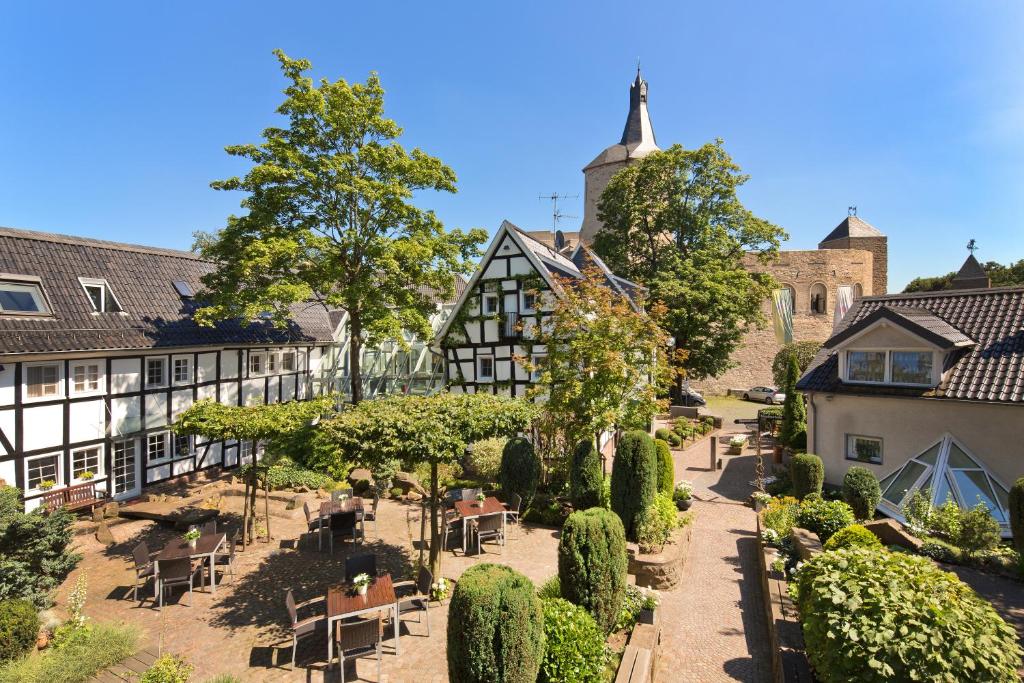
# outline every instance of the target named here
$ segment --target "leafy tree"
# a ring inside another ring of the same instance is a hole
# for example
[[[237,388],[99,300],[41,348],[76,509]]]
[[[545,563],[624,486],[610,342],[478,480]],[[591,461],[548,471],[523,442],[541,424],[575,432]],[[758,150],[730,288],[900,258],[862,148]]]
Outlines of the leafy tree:
[[[691,378],[702,379],[723,373],[730,365],[729,358],[746,331],[764,324],[761,307],[775,285],[769,274],[751,272],[743,266],[746,253],[754,251],[757,262],[767,263],[775,257],[786,232],[744,208],[736,192],[748,179],[725,150],[721,139],[692,151],[677,146],[645,156],[618,172],[610,181],[599,202],[599,216],[604,226],[595,239],[595,250],[617,274],[648,286],[651,300],[663,302],[668,309],[660,324],[686,354],[676,356],[672,362]],[[676,392],[681,391],[682,377],[677,375]]]
[[[818,341],[797,341],[786,345],[776,353],[773,359],[772,367],[773,381],[778,388],[786,384],[790,357],[795,357],[797,361],[799,372],[802,375],[813,360],[823,344]]]
[[[784,389],[786,397],[783,406],[783,418],[780,433],[780,439],[784,445],[794,448],[798,446],[798,440],[802,438],[806,448],[806,409],[802,393],[797,392],[796,387],[800,374],[797,358],[791,355]]]
[[[246,191],[243,216],[229,216],[226,226],[214,235],[198,234],[195,247],[218,268],[203,278],[202,307],[196,311],[195,320],[208,325],[227,319],[251,320],[268,314],[275,325],[286,327],[293,307],[310,301],[347,312],[353,404],[361,400],[360,348],[389,338],[402,342],[403,329],[430,338],[431,292],[447,295],[453,291],[456,273],[469,272],[486,234],[483,230],[447,231],[433,212],[420,209],[411,202],[414,192],[425,190],[455,192],[455,173],[439,160],[416,148],[409,152],[397,142],[403,129],[383,115],[384,92],[376,73],[371,73],[365,84],[323,80],[317,85],[304,73],[311,69],[310,61],[291,59],[279,50],[275,51],[288,85],[278,112],[288,120],[285,126],[264,129],[262,144],[229,145],[227,153],[253,162],[245,176],[212,182],[213,189]]]
[[[982,267],[988,275],[993,286],[1011,286],[1024,284],[1024,258],[1005,266],[994,261],[985,262]],[[954,271],[941,276],[916,278],[910,281],[903,292],[907,293],[948,290],[953,288],[953,280],[958,272]]]

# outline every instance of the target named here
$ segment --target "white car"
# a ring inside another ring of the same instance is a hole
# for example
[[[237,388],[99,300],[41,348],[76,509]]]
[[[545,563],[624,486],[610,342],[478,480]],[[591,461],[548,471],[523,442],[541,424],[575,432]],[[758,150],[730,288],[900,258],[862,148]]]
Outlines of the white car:
[[[786,394],[773,387],[761,386],[756,386],[744,392],[743,399],[750,401],[762,401],[769,405],[784,403]]]

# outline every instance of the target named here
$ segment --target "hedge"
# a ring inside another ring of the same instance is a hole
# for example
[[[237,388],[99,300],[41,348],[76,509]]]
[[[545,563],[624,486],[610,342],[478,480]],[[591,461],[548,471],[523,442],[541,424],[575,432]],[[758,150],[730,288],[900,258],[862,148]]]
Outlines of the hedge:
[[[865,683],[916,680],[979,681],[1017,683],[1022,654],[1015,630],[1006,624],[990,604],[954,575],[938,569],[930,559],[901,553],[855,549],[821,553],[797,570],[798,600],[807,654],[818,679],[825,683],[854,680]]]
[[[535,494],[539,480],[541,465],[532,445],[526,438],[516,437],[507,442],[503,451],[499,473],[499,482],[503,491],[507,494],[517,493],[522,499],[522,509],[526,509],[531,503]]]
[[[604,635],[588,612],[564,599],[556,598],[543,601],[544,631],[546,645],[538,683],[599,683],[604,680],[604,666],[607,658]]]
[[[821,494],[824,482],[824,469],[822,460],[819,456],[812,454],[798,454],[791,459],[790,470],[794,495],[801,500],[811,493]]]
[[[1024,476],[1017,479],[1011,488],[1009,494],[1009,511],[1011,530],[1016,548],[1018,552],[1024,559]]]
[[[0,602],[0,662],[11,660],[20,657],[33,648],[36,643],[39,631],[39,619],[34,605],[28,600],[19,599]]]
[[[658,457],[658,490],[671,496],[674,489],[674,463],[669,444],[659,439],[655,440],[657,459]]]
[[[654,442],[646,432],[636,430],[627,432],[621,437],[617,448],[611,476],[611,508],[622,520],[627,538],[635,540],[636,526],[640,516],[652,502],[657,488],[657,457]]]
[[[858,519],[871,520],[874,516],[875,510],[881,498],[881,492],[879,482],[873,473],[865,467],[859,466],[854,466],[849,468],[844,477],[842,485],[842,495],[845,502],[850,505]]]
[[[506,566],[484,563],[468,568],[457,582],[450,601],[447,634],[447,659],[450,679],[466,683],[536,683],[545,647],[543,616],[541,602],[530,579]]]
[[[588,610],[598,624],[606,633],[612,629],[621,609],[627,578],[627,559],[624,527],[618,515],[602,508],[592,508],[587,510],[574,512],[566,520],[563,526],[558,548],[558,572],[562,597]]]
[[[580,442],[574,450],[570,472],[570,494],[574,508],[580,510],[601,505],[603,479],[600,455],[594,445],[592,440],[588,439]]]
[[[881,549],[882,544],[878,537],[862,525],[853,524],[838,531],[830,537],[823,547],[827,551],[854,548]]]
[[[796,522],[798,526],[816,533],[823,544],[828,542],[834,534],[854,523],[855,519],[851,508],[842,501],[828,501],[815,497],[802,502],[797,513]]]

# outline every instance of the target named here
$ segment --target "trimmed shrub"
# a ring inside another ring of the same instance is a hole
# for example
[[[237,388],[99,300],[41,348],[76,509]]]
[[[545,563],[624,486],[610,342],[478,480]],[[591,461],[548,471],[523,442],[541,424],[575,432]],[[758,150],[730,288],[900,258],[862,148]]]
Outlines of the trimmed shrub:
[[[819,680],[827,683],[852,680],[869,682],[924,680],[1016,682],[1022,654],[1014,629],[1006,624],[990,605],[953,574],[938,569],[929,559],[905,554],[859,549],[822,553],[798,569],[799,605],[807,654]]]
[[[278,490],[303,486],[313,490],[321,488],[329,488],[333,483],[332,479],[327,475],[307,469],[297,464],[288,457],[281,457],[267,469],[267,480],[272,490]],[[243,465],[239,470],[238,477],[245,477],[251,468],[251,465]]]
[[[658,490],[663,493],[671,495],[674,488],[674,461],[667,442],[660,440],[655,440],[656,452],[658,460]]]
[[[37,608],[46,608],[52,604],[51,593],[66,577],[81,559],[81,555],[73,553],[70,548],[73,535],[74,515],[63,507],[45,515],[38,510],[31,513],[22,513],[20,502],[14,510],[5,502],[6,514],[0,518],[0,600],[28,598]],[[5,500],[12,500],[10,493]]]
[[[6,520],[23,511],[23,505],[21,499],[21,492],[19,488],[5,485],[0,487],[0,527],[4,526]]]
[[[466,459],[466,469],[472,474],[486,481],[496,481],[499,475],[505,443],[505,439],[494,437],[475,442],[470,445]]]
[[[527,439],[519,437],[508,440],[503,450],[499,475],[499,482],[503,491],[507,494],[515,493],[521,496],[524,509],[530,505],[536,492],[541,468],[540,460],[535,454],[533,446]]]
[[[545,649],[538,683],[564,683],[569,681],[583,683],[600,683],[603,679],[604,668],[607,657],[605,649],[604,635],[588,612],[564,599],[554,598],[543,602]]]
[[[794,495],[801,500],[811,493],[821,494],[824,480],[824,470],[823,463],[820,457],[813,454],[800,454],[792,458],[790,466],[790,473]]]
[[[548,600],[562,597],[560,579],[558,575],[556,574],[543,583],[537,590],[538,597],[542,600]]]
[[[1009,512],[1011,531],[1016,549],[1021,556],[1024,557],[1024,476],[1017,479],[1010,489],[1009,496]]]
[[[570,472],[570,494],[574,508],[578,510],[599,506],[601,503],[603,480],[600,455],[591,439],[580,441],[573,453],[572,464]]]
[[[923,541],[919,549],[919,553],[934,560],[954,564],[959,564],[962,558],[962,554],[959,548],[952,544],[937,538],[930,538]]]
[[[785,392],[786,396],[783,406],[783,418],[779,438],[782,444],[794,449],[800,447],[798,434],[804,432],[802,448],[806,448],[806,410],[803,395],[796,391],[796,384],[801,374],[795,357],[791,357],[785,385]]]
[[[101,624],[97,623],[63,632],[63,636],[55,639],[52,646],[36,655],[17,659],[0,666],[0,681],[10,681],[20,683],[83,683],[100,671],[127,658],[135,652],[139,628],[125,625]]]
[[[660,428],[655,431],[655,439],[661,440],[667,442],[668,442],[669,434],[673,433],[670,429],[664,428]]]
[[[842,485],[842,498],[853,510],[858,519],[869,520],[873,518],[875,510],[881,498],[879,482],[873,473],[865,467],[855,466],[849,468],[844,477]]]
[[[961,511],[959,522],[959,536],[957,544],[962,551],[971,555],[991,550],[998,546],[1001,540],[1001,532],[999,524],[992,516],[988,507],[980,502],[970,509]]]
[[[855,518],[851,508],[843,501],[829,501],[814,497],[802,502],[797,513],[796,522],[798,526],[816,533],[823,544],[827,543],[832,536],[839,531],[855,523]]]
[[[657,486],[657,457],[654,442],[647,433],[637,430],[627,432],[621,437],[617,448],[611,476],[611,509],[621,518],[627,537],[635,541],[636,526],[641,515],[653,501]]]
[[[672,448],[679,447],[682,445],[683,441],[682,437],[674,432],[669,432],[667,436],[667,444]]]
[[[881,541],[873,533],[863,526],[858,524],[853,524],[834,533],[823,546],[826,551],[854,548],[879,549],[883,547]]]
[[[602,508],[593,508],[574,512],[565,521],[559,542],[558,555],[558,575],[560,582],[561,596],[589,611],[600,628],[607,632],[613,627],[621,609],[627,578],[626,539],[622,522],[616,514]]]
[[[656,494],[654,503],[645,510],[640,519],[637,531],[637,540],[640,551],[644,553],[659,552],[671,536],[672,531],[679,526],[678,512],[672,497],[660,492]]]
[[[139,683],[188,683],[194,667],[182,658],[167,654],[163,654],[140,676]]]
[[[456,584],[450,603],[447,633],[447,658],[450,678],[464,683],[534,683],[537,678],[545,648],[544,635],[544,620],[540,600],[530,579],[506,566],[484,563],[467,569]]]
[[[34,605],[30,601],[18,599],[0,602],[0,662],[18,658],[28,652],[35,645],[39,631],[39,619]]]

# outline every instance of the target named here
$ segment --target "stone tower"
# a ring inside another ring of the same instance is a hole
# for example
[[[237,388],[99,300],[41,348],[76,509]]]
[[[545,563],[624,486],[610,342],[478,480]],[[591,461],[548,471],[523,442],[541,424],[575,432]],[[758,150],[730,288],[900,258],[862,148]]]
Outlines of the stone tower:
[[[887,237],[878,229],[856,216],[855,211],[845,219],[819,243],[818,249],[856,249],[868,251],[873,254],[873,265],[871,295],[878,295],[887,293]]]
[[[642,77],[638,67],[636,78],[630,87],[629,100],[629,112],[620,142],[609,146],[583,169],[585,180],[584,220],[580,231],[581,241],[592,242],[594,237],[601,227],[597,207],[601,195],[613,175],[631,161],[658,150],[648,111],[648,84]]]
[[[952,289],[964,289],[987,288],[991,287],[991,281],[987,273],[977,260],[972,253],[967,258],[961,268],[952,280]]]

